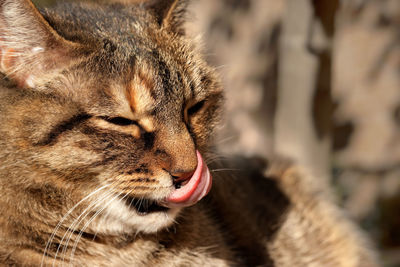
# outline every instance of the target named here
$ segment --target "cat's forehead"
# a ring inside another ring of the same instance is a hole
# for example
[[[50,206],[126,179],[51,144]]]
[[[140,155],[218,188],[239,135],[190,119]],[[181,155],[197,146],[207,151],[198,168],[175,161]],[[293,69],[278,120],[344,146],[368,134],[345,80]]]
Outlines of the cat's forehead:
[[[203,99],[216,88],[207,86],[204,81],[211,78],[203,67],[202,60],[195,57],[192,53],[181,46],[177,45],[172,49],[165,44],[159,45],[153,43],[154,47],[150,48],[128,50],[129,55],[127,65],[123,71],[114,75],[120,76],[118,80],[122,81],[122,93],[120,88],[117,91],[124,95],[130,106],[132,111],[136,113],[145,113],[150,114],[168,106],[170,111],[174,106],[179,109],[183,103],[193,100],[194,101]],[[111,54],[108,60],[113,64],[118,61]],[[169,41],[170,46],[174,44],[174,41]],[[168,40],[165,36],[163,40]],[[122,62],[121,65],[126,65]],[[114,90],[114,88],[109,89]]]
[[[199,96],[198,88],[191,84],[192,78],[190,74],[193,70],[177,64],[171,56],[156,50],[141,54],[133,53],[129,56],[132,58],[129,63],[122,72],[109,76],[108,86],[98,89],[107,91],[103,96],[111,96],[114,105],[122,115],[130,117],[129,113],[142,117],[158,115],[167,109],[169,115],[173,115],[174,111],[179,111],[184,103]],[[108,60],[115,63],[116,60],[111,57]]]

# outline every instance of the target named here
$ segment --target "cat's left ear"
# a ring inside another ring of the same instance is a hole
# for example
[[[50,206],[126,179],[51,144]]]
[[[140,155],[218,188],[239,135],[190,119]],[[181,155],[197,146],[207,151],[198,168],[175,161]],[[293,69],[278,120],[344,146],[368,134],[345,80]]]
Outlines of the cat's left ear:
[[[156,19],[158,24],[162,27],[170,30],[175,33],[183,35],[184,33],[184,29],[183,25],[185,21],[185,17],[189,1],[190,0],[149,0],[145,2],[145,7],[154,15]]]
[[[74,44],[64,39],[53,29],[29,0],[0,0],[0,72],[6,75],[20,87],[35,87],[43,77],[52,73],[52,71],[59,69],[68,64],[73,60],[77,45]]]

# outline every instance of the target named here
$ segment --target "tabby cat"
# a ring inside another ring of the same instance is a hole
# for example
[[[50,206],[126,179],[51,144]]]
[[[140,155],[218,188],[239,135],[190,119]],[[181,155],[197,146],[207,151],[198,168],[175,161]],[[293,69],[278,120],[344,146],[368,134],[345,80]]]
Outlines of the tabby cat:
[[[211,133],[217,122],[223,100],[222,90],[212,68],[203,61],[193,43],[185,34],[183,25],[187,0],[115,1],[111,3],[64,3],[39,11],[29,0],[0,0],[0,245],[0,265],[7,266],[299,266],[375,266],[376,262],[364,239],[353,225],[345,219],[329,198],[326,190],[295,166],[271,164],[265,170],[260,161],[239,159],[208,167],[206,162]],[[215,172],[213,190],[210,172],[213,168],[243,169],[247,171]]]

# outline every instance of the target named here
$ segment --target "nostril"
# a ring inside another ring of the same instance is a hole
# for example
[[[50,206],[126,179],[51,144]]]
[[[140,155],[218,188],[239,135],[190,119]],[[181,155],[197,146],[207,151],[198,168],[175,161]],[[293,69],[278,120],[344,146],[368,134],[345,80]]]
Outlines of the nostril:
[[[174,180],[174,182],[182,182],[186,180],[187,180],[192,177],[195,171],[193,170],[189,171],[174,171],[170,173]]]

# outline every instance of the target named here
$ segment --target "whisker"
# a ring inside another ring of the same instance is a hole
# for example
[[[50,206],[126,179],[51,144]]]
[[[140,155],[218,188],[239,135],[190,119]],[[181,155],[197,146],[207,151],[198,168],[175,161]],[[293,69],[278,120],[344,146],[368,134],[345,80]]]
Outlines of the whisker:
[[[95,240],[95,239],[97,236],[99,229],[97,229],[92,240],[92,241]],[[132,198],[129,204],[129,206],[132,206],[132,204],[134,200],[134,198]],[[133,190],[130,191],[130,192],[126,194],[123,198],[124,198],[133,192]],[[105,217],[106,218],[110,215],[108,214],[106,214]]]
[[[206,161],[207,164],[210,164],[223,161],[226,160],[228,160],[228,158],[223,156],[215,156],[213,157],[207,157],[205,161]]]
[[[230,171],[244,171],[240,169],[226,168],[221,168],[219,169],[214,169],[209,171],[211,172],[215,172]]]
[[[232,67],[232,65],[228,64],[222,64],[224,65],[220,65],[216,67],[215,66],[215,70],[228,69]]]
[[[65,232],[60,242],[60,245],[61,245],[64,240],[66,240],[66,244],[63,247],[62,254],[65,255],[69,242],[70,238],[71,239],[74,232],[74,228],[81,223],[83,219],[85,219],[87,215],[97,204],[98,203],[104,200],[110,193],[107,193],[106,195],[92,203],[87,207],[81,213],[70,225]],[[59,252],[60,246],[57,248],[52,267],[53,265],[54,267],[54,262],[56,259]],[[109,187],[113,184],[110,184],[106,187]],[[84,215],[86,215],[82,218],[80,218]],[[64,256],[62,260],[64,261]],[[67,238],[67,239],[64,238],[68,237]]]
[[[62,260],[62,265],[63,265],[67,251],[68,246],[70,241],[73,236],[76,227],[80,225],[87,217],[90,213],[93,210],[101,203],[114,193],[111,191],[109,192],[108,192],[99,199],[97,199],[93,202],[77,217],[66,231],[64,235],[62,241],[66,236],[66,243],[63,247],[62,254],[63,255]],[[61,240],[60,245],[62,242]],[[112,185],[111,183],[110,186]]]
[[[226,156],[217,152],[213,151],[209,151],[205,153],[204,156],[207,162],[208,161],[217,159],[224,160],[230,158]]]
[[[139,209],[139,208],[142,204],[144,200],[144,197],[140,197],[136,203],[135,204],[135,208],[138,209]]]
[[[55,236],[59,229],[61,225],[72,212],[82,203],[95,194],[107,187],[109,185],[105,185],[97,189],[89,194],[85,197],[83,198],[70,209],[62,218],[56,226],[52,232],[52,233],[48,241],[47,241],[45,249],[42,256],[41,264],[40,266],[42,267],[44,263],[44,261],[47,251],[52,243]]]
[[[114,197],[105,204],[103,208],[96,212],[88,222],[86,222],[86,223],[80,231],[80,232],[77,238],[74,243],[70,256],[70,259],[72,263],[72,261],[74,257],[77,246],[81,238],[83,233],[93,220],[102,212],[107,208],[107,206],[111,204],[115,199],[119,198],[122,193],[120,193]],[[121,201],[129,194],[132,192],[127,192],[129,193],[125,193],[125,195],[119,200]]]

